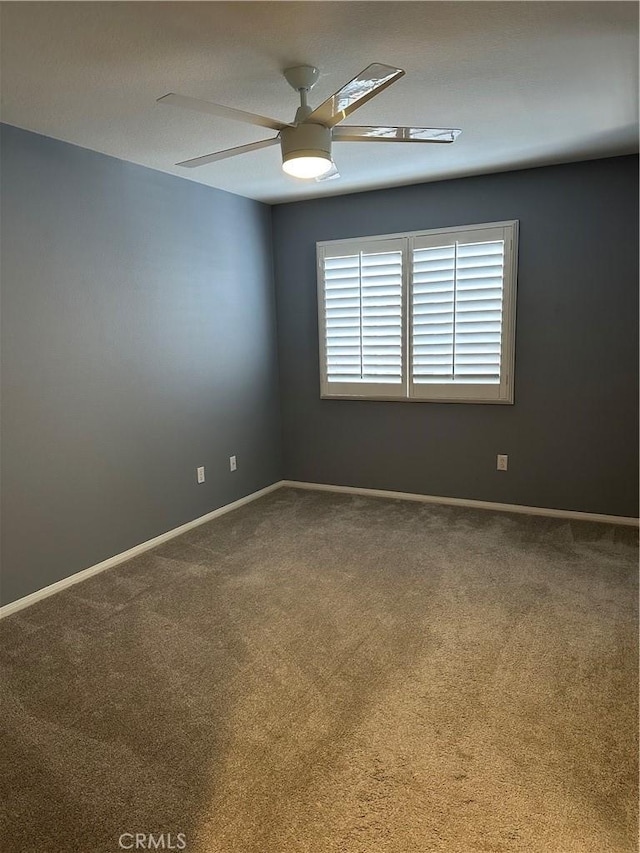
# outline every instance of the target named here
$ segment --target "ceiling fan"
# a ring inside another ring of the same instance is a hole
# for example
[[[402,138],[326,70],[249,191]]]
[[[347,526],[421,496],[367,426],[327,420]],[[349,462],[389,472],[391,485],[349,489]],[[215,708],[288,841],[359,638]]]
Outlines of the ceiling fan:
[[[336,126],[353,112],[405,74],[404,70],[374,62],[314,110],[307,102],[308,94],[320,77],[317,67],[303,65],[286,69],[283,74],[290,86],[300,94],[300,104],[293,122],[288,124],[271,118],[177,94],[171,93],[158,99],[158,103],[173,105],[276,130],[278,134],[273,137],[180,162],[175,165],[192,168],[280,143],[282,154],[282,168],[288,174],[298,178],[322,180],[340,177],[332,159],[332,142],[386,142],[453,143],[460,133],[461,129],[416,127],[358,126]]]

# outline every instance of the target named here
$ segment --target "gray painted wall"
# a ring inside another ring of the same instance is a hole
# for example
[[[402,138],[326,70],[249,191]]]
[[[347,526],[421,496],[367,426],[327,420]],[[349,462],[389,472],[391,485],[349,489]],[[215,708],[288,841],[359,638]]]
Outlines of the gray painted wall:
[[[277,206],[267,206],[7,126],[2,126],[2,565],[0,601],[8,603],[284,477],[295,479],[627,515],[637,515],[638,307],[638,160],[629,157],[458,180]],[[513,218],[521,220],[515,406],[319,400],[315,241]],[[280,433],[271,239],[275,248],[282,424]],[[510,472],[495,472],[497,452],[510,454]],[[207,483],[196,485],[195,467],[207,467]],[[228,455],[238,455],[238,472],[228,472]]]
[[[279,205],[273,210],[285,478],[631,516],[637,515],[638,432],[638,157],[624,157]],[[320,400],[315,258],[316,241],[503,220],[520,219],[520,256],[518,284],[515,401],[513,406]],[[496,472],[496,453],[509,454],[509,472]]]
[[[2,603],[12,601],[276,481],[281,477],[275,317],[272,272],[270,208],[261,204],[4,125],[2,129],[2,351],[3,386],[2,477]],[[206,465],[207,483],[196,485],[195,468]],[[229,473],[228,456],[238,456],[238,472]]]

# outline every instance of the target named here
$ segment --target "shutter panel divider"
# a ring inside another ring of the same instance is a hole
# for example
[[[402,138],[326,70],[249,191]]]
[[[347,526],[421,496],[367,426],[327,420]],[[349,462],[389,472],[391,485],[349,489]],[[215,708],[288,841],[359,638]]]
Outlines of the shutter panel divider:
[[[456,338],[457,316],[457,286],[458,264],[458,243],[457,239],[454,243],[454,276],[453,299],[454,314],[453,317],[453,337],[452,360],[452,377],[455,382],[456,368]]]

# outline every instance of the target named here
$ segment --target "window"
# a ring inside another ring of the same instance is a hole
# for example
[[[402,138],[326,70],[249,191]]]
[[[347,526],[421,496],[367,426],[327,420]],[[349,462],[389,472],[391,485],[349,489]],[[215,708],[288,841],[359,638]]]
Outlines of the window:
[[[418,401],[512,403],[513,393],[517,240],[517,222],[513,221],[380,237],[318,243],[318,257],[321,396],[332,398],[355,398]]]

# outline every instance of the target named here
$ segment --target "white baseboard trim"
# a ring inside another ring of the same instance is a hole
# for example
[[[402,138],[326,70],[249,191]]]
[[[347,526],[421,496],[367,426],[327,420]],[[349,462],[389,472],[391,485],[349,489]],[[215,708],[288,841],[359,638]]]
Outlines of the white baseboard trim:
[[[20,599],[0,607],[0,619],[15,613],[59,592],[85,580],[103,571],[135,557],[194,528],[241,507],[281,487],[283,481],[279,481],[273,484],[246,496],[140,544],[97,564],[75,573]]]
[[[289,487],[298,489],[324,491],[404,500],[427,503],[551,517],[638,527],[640,520],[636,518],[540,507],[534,507],[469,499],[435,496],[376,489],[313,483],[301,481],[282,480],[215,510],[101,562],[71,575],[20,599],[0,607],[0,619],[15,613],[103,571],[133,558],[190,530],[251,502],[282,487]]]
[[[374,497],[381,497],[428,503],[524,514],[604,523],[637,527],[639,523],[639,518],[617,516],[586,512],[500,503],[478,500],[426,495],[385,490],[284,480],[280,482],[281,486],[301,489],[336,492]]]

